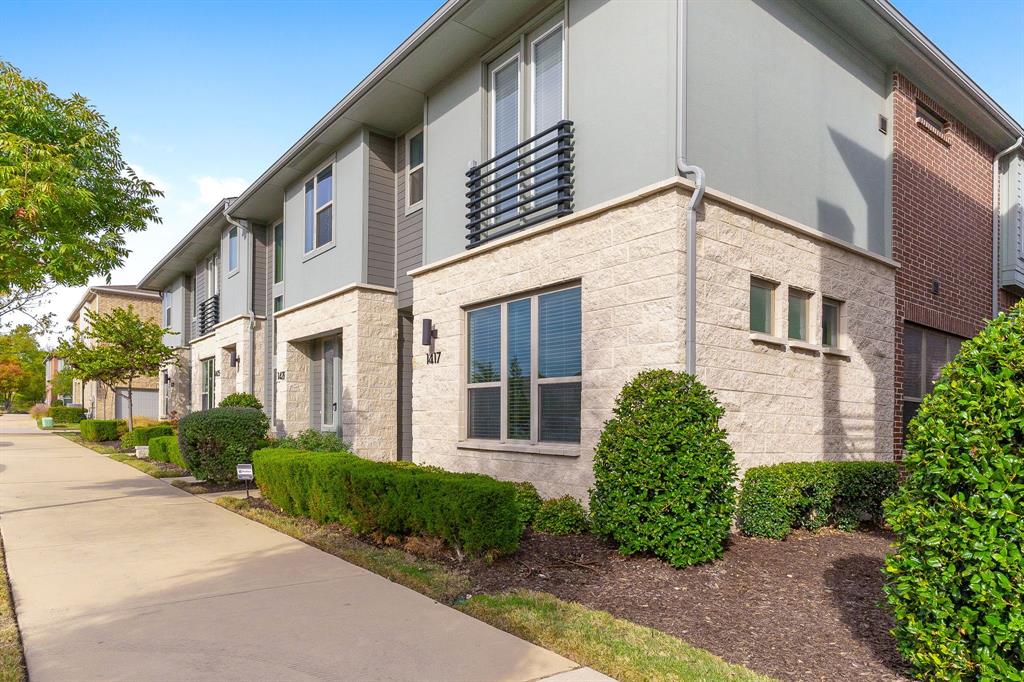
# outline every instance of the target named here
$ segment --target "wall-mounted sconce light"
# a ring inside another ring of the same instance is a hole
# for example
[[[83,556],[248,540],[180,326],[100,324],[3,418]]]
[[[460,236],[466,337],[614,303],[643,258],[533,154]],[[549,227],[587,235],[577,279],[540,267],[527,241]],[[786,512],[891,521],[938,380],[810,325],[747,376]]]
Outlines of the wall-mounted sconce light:
[[[433,340],[437,338],[437,330],[432,325],[432,320],[428,318],[422,319],[422,345],[426,346],[430,346],[433,344]]]

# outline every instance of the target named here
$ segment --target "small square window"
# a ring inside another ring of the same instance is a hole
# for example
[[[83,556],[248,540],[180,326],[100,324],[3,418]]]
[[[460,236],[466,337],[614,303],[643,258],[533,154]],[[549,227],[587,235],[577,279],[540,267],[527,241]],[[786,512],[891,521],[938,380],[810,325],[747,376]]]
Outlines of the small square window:
[[[750,331],[768,334],[773,334],[773,314],[772,316],[775,285],[758,279],[752,279],[750,285]]]
[[[788,299],[789,303],[788,318],[788,335],[791,340],[808,341],[808,309],[809,295],[805,292],[790,288]]]
[[[841,302],[831,299],[825,298],[822,303],[821,334],[821,345],[830,348],[839,348],[841,344],[841,336],[842,306]]]

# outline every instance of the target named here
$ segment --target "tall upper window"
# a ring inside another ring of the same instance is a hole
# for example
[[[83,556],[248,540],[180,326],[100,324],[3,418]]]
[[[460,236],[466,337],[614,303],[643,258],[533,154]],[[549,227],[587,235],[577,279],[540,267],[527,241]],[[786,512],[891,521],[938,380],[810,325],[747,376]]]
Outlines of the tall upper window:
[[[274,227],[274,276],[273,283],[279,283],[283,281],[284,269],[284,228],[283,223],[277,223]]]
[[[305,251],[309,252],[330,243],[333,239],[333,189],[332,166],[329,165],[312,178],[306,182],[304,190],[305,214]]]
[[[411,212],[422,207],[424,187],[424,134],[421,126],[406,136],[406,210]]]
[[[532,443],[578,443],[580,439],[581,391],[581,289],[575,287],[513,300],[472,310],[468,313],[467,434],[469,438]]]
[[[170,292],[163,292],[164,318],[164,328],[171,328],[172,306],[172,296]]]
[[[206,266],[206,298],[219,294],[219,284],[220,280],[219,273],[219,254],[214,254],[207,259]]]
[[[235,272],[238,268],[238,228],[232,227],[228,234],[228,251],[229,273]]]

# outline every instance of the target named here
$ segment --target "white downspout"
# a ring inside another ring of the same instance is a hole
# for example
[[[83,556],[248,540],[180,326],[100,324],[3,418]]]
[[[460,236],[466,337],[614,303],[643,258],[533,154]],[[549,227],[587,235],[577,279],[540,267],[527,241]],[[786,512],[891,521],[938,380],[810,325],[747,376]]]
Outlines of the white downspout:
[[[686,301],[685,361],[686,371],[692,375],[696,375],[696,317],[697,313],[696,296],[697,241],[696,237],[697,223],[697,211],[705,190],[705,173],[699,166],[688,164],[686,156],[686,14],[687,5],[686,0],[677,0],[677,59],[676,144],[677,170],[682,175],[690,175],[694,177],[695,187],[687,207],[687,237],[686,268],[687,272]]]
[[[995,318],[999,313],[999,217],[1000,202],[999,197],[999,163],[1003,157],[1021,148],[1024,143],[1024,137],[1018,137],[1015,143],[996,155],[993,160],[993,171],[992,186],[993,192],[992,231],[992,317]]]
[[[226,221],[240,230],[240,236],[246,233],[249,244],[247,255],[249,275],[246,285],[246,301],[247,315],[249,319],[248,342],[248,363],[249,367],[248,386],[248,392],[255,395],[255,382],[254,378],[255,364],[255,316],[253,308],[252,291],[254,283],[254,253],[255,243],[250,229],[232,218],[225,207],[223,214]]]

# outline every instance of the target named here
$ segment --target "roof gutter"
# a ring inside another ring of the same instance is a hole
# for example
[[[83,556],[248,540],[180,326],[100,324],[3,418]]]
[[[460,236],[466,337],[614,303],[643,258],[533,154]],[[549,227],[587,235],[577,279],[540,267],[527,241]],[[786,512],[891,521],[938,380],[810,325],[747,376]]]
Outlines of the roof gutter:
[[[887,0],[864,0],[868,5],[884,20],[915,46],[936,67],[969,95],[978,104],[995,119],[998,124],[1005,129],[1009,137],[1018,138],[1024,135],[1024,128],[1003,109],[959,67],[920,31]]]
[[[999,313],[999,230],[1000,216],[999,211],[1000,207],[999,188],[999,165],[1002,158],[1024,146],[1024,137],[1018,137],[1014,144],[995,155],[992,167],[992,192],[993,196],[992,213],[992,314],[993,320]]]
[[[387,77],[397,65],[453,15],[472,0],[448,0],[376,67],[340,101],[248,187],[240,194],[232,205],[233,208],[239,208],[268,183],[270,179],[286,166],[371,89]]]

